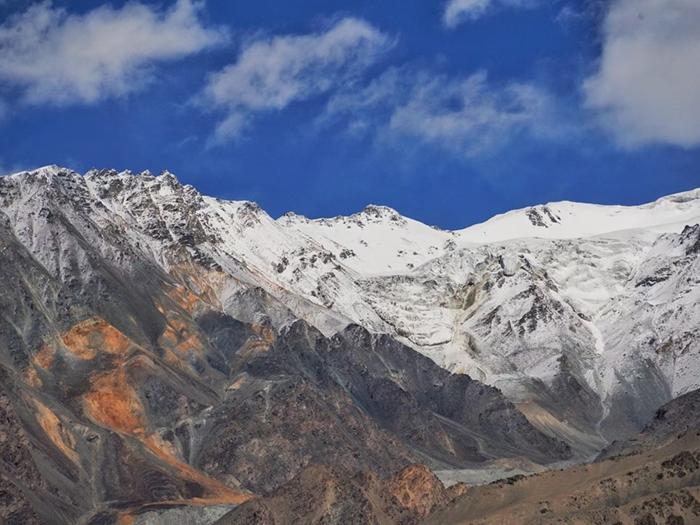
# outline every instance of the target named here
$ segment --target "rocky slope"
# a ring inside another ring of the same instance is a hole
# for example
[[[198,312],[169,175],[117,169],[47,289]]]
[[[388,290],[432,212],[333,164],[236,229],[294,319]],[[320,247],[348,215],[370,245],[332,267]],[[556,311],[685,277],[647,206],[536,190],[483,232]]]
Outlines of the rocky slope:
[[[454,485],[447,490],[425,465],[416,464],[408,467],[388,478],[382,479],[374,471],[364,471],[354,475],[323,465],[309,467],[293,480],[268,497],[252,501],[236,508],[217,521],[214,525],[273,525],[291,523],[301,523],[312,525],[374,524],[379,525],[414,525],[422,518],[443,507],[466,490],[464,486]]]
[[[572,456],[568,445],[537,430],[498,390],[463,375],[454,375],[388,334],[371,333],[324,303],[318,282],[354,290],[357,274],[314,240],[286,231],[251,203],[227,203],[203,197],[173,177],[92,172],[84,176],[54,167],[0,179],[0,496],[0,518],[9,523],[106,524],[173,507],[232,505],[274,491],[314,463],[328,463],[349,473],[372,468],[385,476],[419,459],[444,469],[500,457],[522,456],[543,464]],[[290,278],[280,278],[279,260],[293,241],[304,250],[306,265]]]
[[[458,484],[446,489],[424,465],[414,465],[384,480],[370,471],[353,476],[325,466],[311,467],[270,496],[250,501],[234,509],[216,523],[223,525],[268,525],[337,523],[370,524],[474,524],[505,525],[561,523],[582,525],[605,524],[642,525],[660,524],[679,525],[700,523],[700,416],[699,391],[694,391],[665,405],[637,438],[613,446],[600,462],[528,476],[519,475],[474,488]]]
[[[695,390],[673,400],[661,407],[650,422],[646,425],[642,432],[625,440],[616,441],[602,451],[597,459],[602,460],[613,457],[644,453],[660,447],[688,433],[700,429],[700,390]]]
[[[597,206],[563,202],[514,211],[465,230],[448,232],[422,225],[386,207],[370,206],[354,216],[312,220],[289,213],[275,221],[254,203],[222,201],[202,195],[167,172],[158,176],[93,170],[83,175],[52,166],[0,178],[0,486],[8,502],[0,515],[11,522],[100,523],[174,505],[231,504],[274,491],[315,462],[352,471],[372,468],[385,476],[416,460],[440,469],[467,468],[479,462],[515,457],[540,464],[593,457],[612,440],[638,433],[663,404],[699,387],[700,191],[686,192],[639,207]]]
[[[527,477],[521,476],[471,489],[447,507],[436,511],[423,521],[423,525],[451,524],[490,525],[551,524],[555,523],[583,525],[604,524],[643,525],[690,525],[700,523],[700,429],[673,438],[662,445],[654,437],[647,440],[646,446],[627,451],[627,455],[613,457],[600,462]],[[695,427],[700,427],[700,412],[694,410],[691,417]],[[655,434],[656,422],[651,422],[648,427],[650,435]],[[666,431],[659,431],[658,438]]]
[[[666,401],[700,386],[698,375],[698,257],[700,194],[694,190],[639,207],[598,206],[564,202],[515,211],[458,232],[435,231],[385,208],[371,207],[354,216],[312,221],[295,216],[284,216],[277,222],[321,241],[338,256],[346,255],[345,264],[361,275],[356,281],[363,302],[348,309],[335,299],[336,310],[372,329],[390,332],[449,370],[463,372],[499,388],[542,428],[568,441],[583,452],[596,450],[606,442],[640,430],[645,421]],[[366,305],[382,319],[383,326],[367,319]]]
[[[55,166],[3,178],[0,187],[5,214],[18,239],[51,273],[66,274],[60,235],[49,235],[43,221],[62,216],[50,211],[57,202],[66,222],[76,228],[94,228],[84,241],[96,243],[114,265],[130,264],[120,250],[131,250],[137,260],[144,259],[232,317],[254,324],[267,319],[276,330],[300,317],[329,337],[351,324],[394,337],[451,371],[468,375],[502,390],[539,429],[567,441],[582,457],[594,454],[608,442],[637,432],[662,404],[699,386],[697,336],[700,289],[697,285],[700,194],[697,190],[666,197],[639,207],[601,206],[561,202],[514,211],[461,231],[440,231],[407,218],[386,207],[370,206],[354,216],[311,220],[290,213],[275,221],[252,202],[225,202],[200,195],[192,186],[182,186],[172,174],[91,171],[83,177]],[[260,289],[275,301],[274,308],[248,308],[241,296]],[[109,246],[112,237],[122,244]]]

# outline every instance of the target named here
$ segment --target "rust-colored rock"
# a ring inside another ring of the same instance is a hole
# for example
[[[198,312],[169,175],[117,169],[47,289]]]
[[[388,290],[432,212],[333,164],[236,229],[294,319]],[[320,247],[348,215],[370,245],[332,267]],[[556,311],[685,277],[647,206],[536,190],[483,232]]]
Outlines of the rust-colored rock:
[[[308,525],[342,525],[346,524],[361,525],[413,525],[431,512],[443,507],[449,503],[455,493],[446,489],[436,476],[424,464],[414,464],[387,478],[382,478],[372,471],[363,471],[353,476],[344,470],[323,465],[314,465],[304,470],[300,475],[268,497],[247,502],[217,521],[215,525],[283,525],[301,523]]]

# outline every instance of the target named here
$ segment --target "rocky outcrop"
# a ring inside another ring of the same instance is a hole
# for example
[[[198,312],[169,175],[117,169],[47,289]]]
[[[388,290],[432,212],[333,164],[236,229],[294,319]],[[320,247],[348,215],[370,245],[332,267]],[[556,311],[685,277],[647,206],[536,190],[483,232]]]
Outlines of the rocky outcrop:
[[[351,523],[355,525],[413,525],[430,513],[445,506],[458,495],[466,490],[463,486],[454,486],[447,490],[425,465],[413,464],[385,480],[372,471],[364,471],[353,475],[345,471],[323,465],[315,465],[306,469],[294,479],[269,496],[240,506],[217,521],[215,525],[283,525],[297,523],[312,525],[342,525]]]
[[[463,465],[496,457],[528,456],[546,462],[569,457],[571,452],[565,444],[540,433],[497,390],[472,380],[467,376],[450,374],[420,354],[388,337],[374,336],[359,326],[350,327],[330,340],[303,321],[298,321],[279,334],[268,347],[250,353],[244,349],[236,353],[230,364],[231,385],[222,404],[207,412],[200,429],[182,428],[175,432],[183,439],[202,443],[190,459],[200,468],[219,479],[232,475],[256,493],[268,493],[288,481],[308,465],[324,462],[352,472],[371,468],[385,476],[419,458],[437,465]]]
[[[645,427],[642,432],[626,440],[616,441],[604,449],[599,456],[597,460],[603,460],[611,457],[636,454],[641,454],[660,447],[688,433],[700,429],[700,390],[695,390],[677,398],[662,406],[656,413],[654,417]]]
[[[642,453],[615,457],[597,463],[525,477],[521,476],[470,489],[446,508],[436,511],[423,521],[422,525],[452,524],[457,525],[486,525],[563,524],[580,525],[609,524],[641,525],[692,524],[700,523],[700,431],[693,431],[659,448]]]

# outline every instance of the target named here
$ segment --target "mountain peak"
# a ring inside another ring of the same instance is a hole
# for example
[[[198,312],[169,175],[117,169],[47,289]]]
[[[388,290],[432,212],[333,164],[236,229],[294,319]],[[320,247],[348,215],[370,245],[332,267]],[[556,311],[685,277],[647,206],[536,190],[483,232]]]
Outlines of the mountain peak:
[[[40,167],[35,169],[22,171],[6,175],[3,177],[20,178],[47,178],[56,176],[62,173],[75,173],[74,171],[67,168],[60,167],[54,164]]]
[[[303,215],[298,214],[292,211],[288,211],[281,216],[277,220],[282,223],[287,224],[297,222],[307,223],[311,220]]]
[[[370,204],[366,206],[363,210],[351,216],[350,218],[355,219],[359,218],[373,222],[391,221],[397,223],[405,222],[404,217],[394,209],[387,206]]]
[[[673,194],[662,197],[656,201],[650,204],[649,206],[655,205],[662,202],[670,202],[680,204],[688,203],[693,201],[700,200],[700,188],[699,188]]]
[[[287,212],[281,216],[278,220],[283,223],[288,225],[301,223],[304,224],[313,223],[331,227],[338,224],[353,225],[363,227],[369,223],[380,223],[388,221],[401,224],[406,222],[404,217],[395,210],[387,206],[369,204],[360,211],[349,216],[340,215],[329,218],[324,218],[310,219],[304,215],[300,215],[292,211]]]
[[[155,177],[150,170],[147,169],[143,171],[137,174],[136,174],[135,178],[137,179],[146,180],[150,180],[148,181],[155,179]],[[130,170],[129,173],[131,173]]]
[[[400,214],[395,210],[387,206],[379,205],[369,204],[359,213],[376,217],[387,217],[400,216]]]
[[[456,232],[463,241],[478,243],[495,243],[528,238],[557,239],[569,239],[599,236],[621,236],[622,232],[645,231],[656,233],[673,232],[680,232],[685,224],[700,222],[700,189],[660,198],[654,202],[637,206],[603,205],[580,203],[568,201],[554,202],[511,211],[496,216],[484,222]]]
[[[181,184],[178,178],[172,173],[164,169],[155,179],[161,182],[173,186],[181,187]]]

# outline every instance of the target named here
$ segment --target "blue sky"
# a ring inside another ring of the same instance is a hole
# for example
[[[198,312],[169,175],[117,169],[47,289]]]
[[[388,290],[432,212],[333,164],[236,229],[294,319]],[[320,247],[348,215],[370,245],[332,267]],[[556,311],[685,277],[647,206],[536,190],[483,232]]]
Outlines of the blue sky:
[[[391,206],[403,214],[445,228],[461,228],[510,209],[557,200],[634,204],[700,186],[700,3],[695,0],[396,0],[199,1],[129,2],[0,0],[0,174],[56,163],[83,172],[93,167],[172,172],[204,193],[222,198],[255,200],[274,217],[290,210],[312,217],[354,213],[370,203]]]

